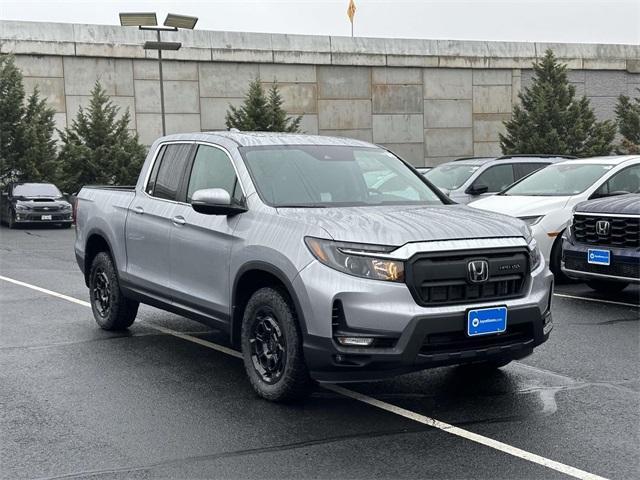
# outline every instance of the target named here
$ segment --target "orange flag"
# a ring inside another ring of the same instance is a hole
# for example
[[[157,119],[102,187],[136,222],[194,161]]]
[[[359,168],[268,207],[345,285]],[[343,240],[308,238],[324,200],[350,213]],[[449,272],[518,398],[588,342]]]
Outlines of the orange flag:
[[[354,2],[354,0],[350,0],[349,5],[347,10],[347,14],[351,23],[353,23],[353,19],[355,15],[356,11],[356,6]]]

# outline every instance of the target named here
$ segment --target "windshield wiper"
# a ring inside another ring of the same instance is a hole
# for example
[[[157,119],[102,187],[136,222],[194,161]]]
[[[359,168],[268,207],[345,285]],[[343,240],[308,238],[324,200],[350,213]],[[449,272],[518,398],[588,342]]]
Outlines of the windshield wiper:
[[[310,204],[285,204],[281,205],[277,205],[276,208],[328,208],[324,205]]]

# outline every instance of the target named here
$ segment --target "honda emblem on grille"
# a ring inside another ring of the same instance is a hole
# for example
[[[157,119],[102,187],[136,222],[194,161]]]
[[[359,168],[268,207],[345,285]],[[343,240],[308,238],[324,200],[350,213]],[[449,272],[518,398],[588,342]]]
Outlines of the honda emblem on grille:
[[[605,237],[609,236],[610,230],[611,225],[609,221],[605,220],[598,220],[596,223],[596,234],[601,237]]]
[[[482,283],[487,281],[489,277],[489,266],[487,260],[473,260],[468,262],[467,266],[468,276],[469,281],[473,283]]]

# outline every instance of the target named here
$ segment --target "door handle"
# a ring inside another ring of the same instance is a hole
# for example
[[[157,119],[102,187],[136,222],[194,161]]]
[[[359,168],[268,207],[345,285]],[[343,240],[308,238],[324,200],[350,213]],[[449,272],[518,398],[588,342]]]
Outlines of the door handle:
[[[186,220],[181,216],[176,216],[172,218],[172,222],[176,225],[184,225],[186,224]]]
[[[135,214],[144,214],[144,210],[141,206],[137,206],[132,209]]]

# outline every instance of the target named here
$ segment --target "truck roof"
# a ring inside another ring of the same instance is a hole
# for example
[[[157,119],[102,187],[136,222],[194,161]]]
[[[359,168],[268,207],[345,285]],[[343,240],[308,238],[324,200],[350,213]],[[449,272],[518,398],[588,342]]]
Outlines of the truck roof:
[[[253,146],[284,145],[313,145],[369,147],[369,148],[376,147],[374,144],[367,142],[350,138],[312,135],[293,133],[269,132],[251,132],[229,131],[213,131],[209,132],[199,132],[170,135],[162,138],[162,140],[209,140],[213,142],[220,138],[224,138],[244,147]]]

